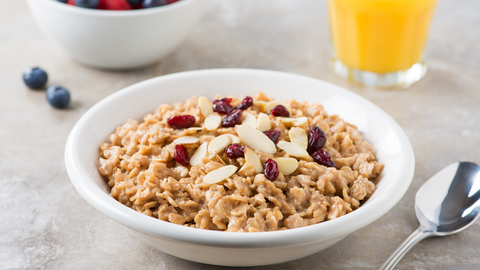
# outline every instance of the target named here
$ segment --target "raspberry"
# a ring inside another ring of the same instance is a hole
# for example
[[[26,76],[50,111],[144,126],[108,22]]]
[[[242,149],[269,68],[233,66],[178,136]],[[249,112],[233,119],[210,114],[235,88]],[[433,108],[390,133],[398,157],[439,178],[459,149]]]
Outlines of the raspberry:
[[[249,96],[246,97],[242,100],[241,105],[240,103],[237,107],[236,105],[236,109],[245,110],[252,106],[253,104],[253,98]]]
[[[311,155],[323,147],[326,142],[326,134],[317,126],[312,126],[308,134],[308,145],[307,152]]]
[[[271,111],[271,115],[274,116],[289,117],[290,115],[289,111],[287,110],[285,106],[281,105],[276,105]]]
[[[238,109],[235,110],[226,116],[222,119],[222,126],[225,127],[234,127],[239,121],[242,115],[242,111]]]
[[[331,160],[331,157],[329,153],[321,149],[312,154],[313,159],[319,164],[328,167],[336,167],[336,166],[335,162]]]
[[[277,142],[281,134],[282,133],[278,130],[273,129],[269,130],[268,130],[263,133],[268,137],[275,143]]]
[[[177,115],[179,116],[174,116],[167,119],[167,124],[171,127],[175,129],[189,128],[190,127],[194,125],[196,120],[194,116],[190,115]]]
[[[276,180],[279,174],[278,164],[272,159],[269,159],[265,162],[264,167],[264,174],[266,178],[272,181]]]
[[[99,8],[109,10],[131,10],[132,8],[130,4],[129,4],[127,0],[100,0]]]
[[[190,158],[186,149],[183,145],[176,145],[175,148],[174,152],[175,160],[180,164],[184,166],[188,166]]]
[[[225,149],[225,153],[228,158],[232,159],[236,159],[242,157],[244,157],[245,147],[238,144],[230,144],[232,145],[228,145]]]

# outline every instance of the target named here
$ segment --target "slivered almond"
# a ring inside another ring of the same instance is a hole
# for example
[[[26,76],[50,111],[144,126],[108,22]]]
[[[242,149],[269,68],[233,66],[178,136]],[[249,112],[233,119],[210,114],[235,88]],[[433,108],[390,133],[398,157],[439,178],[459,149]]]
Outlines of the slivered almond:
[[[297,118],[283,117],[278,117],[279,120],[287,126],[291,126],[295,120]]]
[[[192,166],[196,166],[201,164],[202,159],[206,156],[207,152],[208,143],[206,141],[199,146],[190,159],[190,165]]]
[[[276,101],[271,101],[266,104],[266,111],[269,115],[270,113],[270,112],[274,107],[278,105],[283,105],[289,112],[291,116],[292,114],[292,109],[290,105],[288,104]]]
[[[240,137],[241,141],[254,150],[258,150],[268,154],[273,154],[277,151],[275,145],[270,138],[269,138],[261,131],[251,127],[247,125],[241,125],[237,127],[237,133]]]
[[[307,123],[308,119],[307,117],[300,117],[296,118],[293,119],[295,119],[292,124],[294,126],[300,126],[306,123]]]
[[[230,137],[231,139],[231,143],[234,144],[239,144],[241,141],[242,140],[238,137],[232,134],[224,134]]]
[[[270,130],[271,128],[271,123],[270,119],[268,115],[264,113],[260,113],[257,120],[256,124],[256,128],[261,131],[264,132],[262,131]]]
[[[207,117],[206,118],[204,122],[204,127],[209,131],[215,131],[220,125],[222,120],[221,116],[215,113],[211,114]]]
[[[253,127],[255,127],[257,122],[257,120],[255,116],[251,114],[246,114],[243,119],[242,124],[247,125]]]
[[[197,143],[200,140],[196,137],[190,136],[183,136],[178,138],[173,141],[174,143],[184,145],[189,145]]]
[[[308,158],[309,156],[308,152],[304,149],[297,145],[286,141],[279,141],[277,144],[278,147],[283,150],[288,154],[292,156],[303,158]]]
[[[297,169],[298,165],[298,160],[294,158],[286,157],[279,157],[273,159],[277,162],[279,170],[283,175],[289,175],[291,174]]]
[[[220,182],[231,176],[236,172],[238,168],[236,166],[232,165],[226,165],[210,172],[206,175],[203,178],[203,182],[209,184],[219,183]]]
[[[246,148],[245,153],[245,161],[248,162],[252,163],[254,165],[256,173],[260,173],[263,172],[263,167],[260,160],[258,156],[252,149],[248,148]]]
[[[231,139],[229,136],[225,135],[220,135],[212,140],[209,144],[208,147],[208,152],[213,154],[216,153],[221,152],[227,146],[231,143]]]
[[[203,129],[203,127],[191,127],[186,130],[189,130],[202,131]]]
[[[304,129],[298,127],[294,127],[289,130],[289,132],[290,142],[299,146],[305,150],[307,149],[308,145],[308,137]]]
[[[266,108],[267,102],[265,101],[254,101],[254,105],[261,111],[259,112],[266,112]]]
[[[209,116],[209,115],[213,113],[213,104],[210,100],[205,97],[201,96],[203,97],[199,97],[198,101],[198,105],[202,114],[205,118]]]
[[[228,164],[217,154],[219,153],[214,153],[215,158],[221,163],[224,165]]]

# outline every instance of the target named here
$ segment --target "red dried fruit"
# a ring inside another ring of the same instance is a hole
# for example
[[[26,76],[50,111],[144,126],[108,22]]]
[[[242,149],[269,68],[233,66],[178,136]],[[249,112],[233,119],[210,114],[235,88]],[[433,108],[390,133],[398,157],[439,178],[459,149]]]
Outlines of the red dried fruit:
[[[326,134],[317,126],[312,126],[309,131],[308,136],[308,145],[307,152],[311,155],[322,148],[326,142]]]
[[[176,129],[188,128],[194,125],[196,121],[195,117],[191,115],[177,115],[179,116],[174,116],[167,119],[167,124],[171,127],[175,129]]]
[[[278,105],[273,108],[272,107],[271,114],[273,116],[289,117],[290,115],[290,114],[286,107],[282,105]]]
[[[277,143],[278,140],[281,134],[281,132],[279,130],[271,129],[264,132],[264,134],[268,137],[275,143]]]
[[[223,98],[221,99],[217,99],[212,102],[213,104],[220,103],[225,103],[230,104],[232,100],[232,98]]]
[[[242,115],[242,111],[238,109],[235,110],[226,116],[222,119],[222,126],[225,127],[233,127],[239,122]]]
[[[245,156],[244,151],[245,153],[245,147],[238,144],[230,144],[232,145],[228,145],[225,149],[225,153],[228,158],[232,159],[236,159]]]
[[[241,104],[237,105],[236,108],[236,109],[245,110],[252,106],[253,104],[253,98],[249,96],[247,96],[242,100]]]
[[[186,149],[183,145],[176,145],[175,148],[174,152],[175,160],[180,164],[184,166],[188,166],[190,158]]]
[[[215,102],[217,103],[213,103],[213,111],[218,113],[221,114],[228,114],[232,112],[234,108],[228,103],[226,102]]]
[[[336,166],[335,162],[331,160],[331,157],[329,153],[321,149],[312,154],[313,159],[319,164],[322,165],[329,167],[336,167]]]
[[[264,165],[264,174],[266,178],[272,181],[276,180],[279,174],[278,164],[272,159],[267,159],[267,160]]]

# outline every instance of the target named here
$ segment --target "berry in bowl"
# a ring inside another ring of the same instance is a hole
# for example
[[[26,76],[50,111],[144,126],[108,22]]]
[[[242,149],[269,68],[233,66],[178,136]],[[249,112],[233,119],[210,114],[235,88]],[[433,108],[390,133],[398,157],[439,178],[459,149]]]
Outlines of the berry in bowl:
[[[67,141],[65,156],[66,168],[73,185],[85,200],[108,217],[132,229],[132,234],[149,245],[174,256],[202,263],[229,266],[248,266],[273,264],[301,258],[325,249],[384,215],[400,200],[408,188],[413,177],[414,163],[413,150],[407,137],[395,121],[373,104],[351,92],[315,79],[280,72],[237,69],[186,72],[159,77],[131,86],[108,97],[90,109],[76,124]]]
[[[170,2],[148,0],[138,1],[141,5],[149,8],[136,9],[130,4],[137,1],[115,0],[74,0],[69,2],[76,5],[75,6],[53,0],[27,0],[30,10],[37,24],[44,34],[65,51],[74,59],[79,62],[93,67],[107,69],[134,69],[154,64],[178,47],[202,16],[206,0],[182,0],[159,6],[154,5]],[[85,6],[80,8],[79,4]]]

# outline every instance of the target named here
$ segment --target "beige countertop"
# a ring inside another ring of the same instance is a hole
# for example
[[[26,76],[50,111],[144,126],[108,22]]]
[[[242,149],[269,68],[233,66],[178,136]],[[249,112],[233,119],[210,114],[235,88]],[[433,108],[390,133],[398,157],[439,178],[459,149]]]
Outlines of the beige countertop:
[[[110,72],[91,69],[74,62],[59,48],[44,37],[35,24],[24,0],[3,1],[0,12],[0,269],[223,269],[178,259],[160,252],[144,244],[129,234],[128,230],[95,210],[78,195],[67,176],[63,159],[64,146],[70,130],[85,111],[106,96],[136,82],[166,74],[196,69],[238,67],[278,70],[309,76],[339,85],[372,101],[395,119],[409,136],[415,152],[416,168],[412,185],[404,197],[389,213],[370,225],[352,234],[334,246],[317,254],[295,261],[252,269],[376,269],[417,226],[414,210],[414,195],[423,182],[446,165],[458,161],[480,162],[480,4],[478,0],[439,0],[432,31],[428,61],[429,69],[425,78],[408,90],[384,91],[350,85],[331,73],[328,62],[329,34],[325,0],[245,0],[239,1],[211,0],[201,22],[178,49],[158,64],[142,70],[123,72]],[[468,230],[453,236],[426,239],[413,248],[400,262],[396,269],[480,269],[480,222],[476,222]],[[45,92],[26,89],[20,77],[25,67],[42,66],[50,75],[50,84],[60,84],[71,90],[72,104],[67,110],[55,110],[45,101]]]

